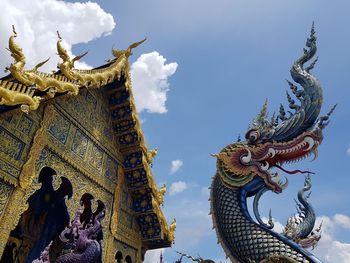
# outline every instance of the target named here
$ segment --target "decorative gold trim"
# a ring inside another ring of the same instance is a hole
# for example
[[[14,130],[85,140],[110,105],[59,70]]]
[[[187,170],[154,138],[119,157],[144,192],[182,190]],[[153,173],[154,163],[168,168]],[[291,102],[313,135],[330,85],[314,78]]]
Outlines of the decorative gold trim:
[[[158,151],[158,149],[156,148],[154,149],[150,150],[152,151],[147,151],[146,153],[146,157],[148,164],[152,165],[154,157],[157,155]]]
[[[134,129],[138,135],[140,139],[138,146],[133,146],[131,151],[127,149],[122,151],[125,155],[125,153],[135,152],[138,147],[143,152],[142,161],[142,165],[139,166],[144,168],[146,172],[148,181],[148,187],[152,189],[152,204],[154,212],[157,216],[161,227],[161,237],[164,238],[164,232],[168,237],[171,243],[174,241],[174,234],[175,228],[169,229],[166,219],[159,206],[162,203],[158,201],[162,201],[160,197],[163,193],[159,193],[158,188],[153,176],[150,167],[149,158],[149,151],[146,144],[143,132],[141,128],[141,123],[138,116],[132,89],[131,86],[131,80],[129,68],[129,64],[128,63],[125,72],[125,82],[124,86],[129,93],[130,100],[130,106],[132,110],[132,118],[135,123]],[[164,192],[164,189],[161,191]]]
[[[111,152],[111,150],[106,147],[103,143],[96,139],[96,136],[95,136],[88,130],[82,125],[69,115],[69,114],[60,104],[56,104],[55,107],[59,113],[63,114],[66,118],[68,118],[71,123],[78,128],[85,132],[86,135],[104,151],[112,157],[117,161],[119,165],[122,165],[124,158],[123,156],[118,149],[117,149],[115,153]]]
[[[129,229],[125,228],[122,224],[119,223],[119,210],[121,206],[121,201],[123,184],[125,183],[124,170],[120,165],[118,168],[118,179],[114,194],[114,198],[113,211],[112,216],[110,222],[110,229],[113,236],[118,240],[125,243],[126,244],[133,247],[135,246],[140,247],[141,245],[141,236],[137,239],[133,237],[134,233],[130,233]],[[120,234],[118,230],[122,229],[121,228],[128,234],[127,238]]]
[[[35,90],[18,83],[9,82],[0,80],[0,105],[14,106],[15,105],[21,105],[21,110],[27,114],[30,110],[36,110],[39,106],[40,102],[42,98],[38,96],[33,96]]]
[[[119,80],[125,67],[126,61],[128,57],[123,54],[120,56],[111,64],[108,67],[100,69],[84,70],[80,70],[74,69],[74,63],[80,59],[87,54],[87,52],[72,59],[70,57],[65,49],[61,46],[62,39],[58,32],[57,50],[58,54],[63,61],[63,62],[58,64],[58,67],[67,78],[75,83],[77,83],[81,86],[90,87],[99,87],[107,84],[112,82],[115,79],[116,75]]]
[[[176,219],[174,218],[172,223],[170,225],[168,229],[168,238],[170,242],[174,242],[175,237],[176,223]]]
[[[117,184],[115,188],[114,197],[113,211],[112,216],[110,222],[110,229],[113,236],[114,234],[114,237],[117,233],[118,225],[118,217],[119,213],[120,203],[122,192],[122,186],[124,182],[124,172],[122,167],[120,166],[119,165],[117,173],[118,175],[118,179]]]
[[[22,189],[27,189],[32,183],[35,176],[35,164],[39,157],[40,153],[47,144],[47,130],[52,122],[56,116],[56,113],[52,105],[47,105],[45,109],[45,113],[42,121],[41,126],[35,135],[32,146],[28,155],[29,157],[27,161],[23,166],[22,171],[19,178],[19,184]]]
[[[156,197],[159,204],[162,205],[163,205],[164,201],[164,196],[167,190],[166,186],[164,183],[163,185],[159,190]]]

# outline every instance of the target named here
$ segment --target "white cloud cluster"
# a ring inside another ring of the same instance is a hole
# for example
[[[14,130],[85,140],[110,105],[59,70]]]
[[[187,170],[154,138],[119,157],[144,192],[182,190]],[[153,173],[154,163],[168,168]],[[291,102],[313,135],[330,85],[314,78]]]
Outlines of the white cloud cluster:
[[[177,172],[183,165],[183,161],[181,160],[174,160],[171,162],[170,173],[171,174],[173,174]]]
[[[347,149],[346,153],[350,156],[350,144]]]
[[[336,214],[333,219],[334,219],[335,223],[343,228],[348,229],[350,229],[350,217],[349,217],[345,215],[340,214]]]
[[[131,65],[131,76],[133,84],[134,96],[138,112],[141,112],[145,110],[151,113],[166,113],[167,111],[165,104],[167,97],[167,93],[169,90],[169,85],[168,78],[175,73],[178,65],[177,62],[166,64],[166,59],[156,51],[154,52],[143,54]]]
[[[175,195],[182,192],[187,189],[187,185],[186,182],[180,181],[176,182],[175,182],[171,184],[169,194],[171,196]]]
[[[350,243],[347,243],[336,240],[335,236],[336,232],[342,231],[343,232],[350,229],[350,217],[341,214],[337,214],[331,218],[325,216],[317,218],[316,225],[323,221],[322,228],[322,237],[318,244],[317,248],[315,250],[315,254],[323,260],[328,263],[334,262],[341,263],[346,263],[350,262]]]
[[[323,216],[316,219],[316,226],[319,226],[322,221],[322,237],[317,246],[313,252],[313,254],[322,260],[326,263],[330,263],[334,262],[341,263],[346,263],[350,262],[350,243],[347,243],[336,240],[335,234],[340,231],[345,231],[350,229],[350,217],[341,214],[337,214],[332,217]],[[283,225],[279,222],[274,221],[275,225],[274,230],[280,233],[283,231]],[[262,218],[265,223],[268,218]]]
[[[164,259],[164,253],[165,249],[156,249],[154,250],[150,250],[146,252],[144,263],[155,263],[160,261],[160,255],[162,252],[163,256]]]
[[[177,227],[175,235],[175,245],[173,248],[174,250],[181,251],[191,254],[195,255],[201,250],[197,247],[199,243],[204,242],[214,235],[214,232],[212,230],[212,220],[210,215],[208,214],[209,210],[209,203],[206,199],[196,200],[189,198],[180,197],[175,200],[169,200],[165,210],[168,219],[176,218],[177,222]],[[171,202],[171,205],[168,203]],[[203,257],[207,255],[203,255]]]
[[[27,69],[50,57],[52,58],[40,70],[47,71],[56,70],[57,63],[59,60],[56,49],[57,36],[56,31],[58,30],[64,40],[63,45],[71,55],[72,44],[85,43],[101,36],[110,34],[115,26],[114,20],[111,14],[106,13],[97,3],[89,2],[82,3],[78,2],[74,3],[68,3],[63,1],[53,0],[33,0],[29,1],[15,0],[1,0],[0,32],[1,38],[3,40],[12,35],[12,25],[15,25],[18,36],[16,40],[23,50],[27,58]],[[0,41],[0,69],[3,69],[11,63],[12,59],[9,53],[6,49],[8,41]],[[78,67],[89,67],[84,63],[80,62],[75,65]]]

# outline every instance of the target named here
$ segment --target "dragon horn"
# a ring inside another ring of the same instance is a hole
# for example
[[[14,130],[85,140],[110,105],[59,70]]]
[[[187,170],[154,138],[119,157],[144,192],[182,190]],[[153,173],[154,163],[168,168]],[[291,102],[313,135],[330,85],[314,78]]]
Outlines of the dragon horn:
[[[316,57],[312,63],[311,62],[310,66],[309,66],[305,69],[307,72],[311,72],[309,71],[312,70],[317,62],[318,61],[318,57]]]
[[[308,68],[304,69],[304,64],[311,60],[315,55],[317,50],[314,24],[313,22],[310,32],[310,34],[306,42],[306,47],[303,53],[293,64],[290,71],[292,79],[302,87],[302,90],[298,91],[295,85],[288,81],[289,86],[298,99],[301,101],[301,105],[296,108],[296,112],[292,115],[284,120],[275,127],[275,131],[273,135],[270,139],[278,141],[285,141],[294,138],[304,132],[309,128],[314,125],[319,115],[323,100],[322,88],[318,80],[309,72],[314,66],[316,62],[314,60]]]
[[[328,125],[329,123],[329,119],[331,115],[334,111],[337,106],[337,105],[336,103],[326,115],[319,118],[319,127],[322,129]]]

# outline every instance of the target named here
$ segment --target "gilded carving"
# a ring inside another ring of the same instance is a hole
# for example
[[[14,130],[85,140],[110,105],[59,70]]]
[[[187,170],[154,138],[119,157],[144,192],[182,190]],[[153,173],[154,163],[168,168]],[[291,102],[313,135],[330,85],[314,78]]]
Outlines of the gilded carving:
[[[88,139],[86,135],[81,131],[78,129],[77,128],[73,139],[73,143],[71,149],[73,152],[83,160],[85,160],[86,153],[88,144]]]
[[[120,165],[118,168],[118,174],[117,178],[118,178],[117,184],[114,192],[114,196],[113,211],[110,223],[110,229],[112,234],[116,239],[121,241],[129,245],[133,246],[138,245],[136,246],[141,246],[141,242],[139,233],[138,233],[137,229],[131,229],[121,223],[122,219],[120,218],[121,216],[120,210],[122,205],[123,187],[125,178],[124,177],[124,173],[123,169]]]
[[[11,191],[12,191],[12,187],[6,184],[1,182],[0,185],[0,219],[1,217],[3,212],[10,195]]]
[[[108,105],[108,96],[105,92],[105,88],[97,90],[81,90],[79,96],[75,97],[57,98],[56,104],[61,112],[70,112],[68,117],[72,123],[86,133],[99,147],[104,149],[107,148],[109,153],[114,155],[121,159],[121,155],[118,151],[118,147],[116,141],[113,131],[113,126],[111,116],[106,111],[106,105]],[[87,99],[95,96],[96,99]],[[89,115],[89,119],[85,117]],[[93,103],[96,101],[97,100],[97,104]]]
[[[168,231],[168,237],[169,241],[174,242],[175,237],[174,234],[175,236],[176,224],[176,219],[174,219],[172,223],[170,225]]]
[[[22,141],[18,138],[14,136],[8,131],[2,127],[0,127],[0,146],[1,144],[0,151],[2,152],[15,160],[19,160],[23,151],[23,149],[25,145],[23,141]]]
[[[128,67],[128,58],[131,54],[131,50],[143,42],[143,41],[130,45],[127,50],[119,51],[113,50],[112,54],[119,56],[112,60],[108,66],[101,69],[83,70],[74,69],[74,62],[78,60],[86,54],[71,59],[66,51],[61,44],[62,39],[60,35],[57,44],[57,50],[62,62],[58,66],[62,73],[46,74],[37,70],[46,63],[48,59],[36,65],[32,70],[25,70],[26,58],[22,49],[15,41],[17,34],[13,26],[13,34],[9,40],[9,50],[14,61],[6,70],[10,71],[12,76],[21,84],[4,81],[0,82],[0,105],[21,105],[21,110],[27,113],[31,110],[36,110],[42,100],[54,97],[56,93],[67,93],[70,95],[77,95],[81,87],[91,87],[98,88],[109,83],[120,77]],[[41,96],[34,96],[35,90],[46,93]]]
[[[129,58],[132,54],[132,49],[136,48],[137,47],[142,44],[142,43],[146,41],[146,38],[138,42],[136,42],[130,45],[127,49],[128,50],[119,50],[115,48],[112,49],[112,53],[114,57],[118,58],[124,56],[127,58]]]
[[[20,170],[19,170],[13,166],[4,161],[0,159],[0,170],[4,173],[1,173],[1,176],[4,181],[9,183],[12,185],[17,186],[19,174],[20,174]]]
[[[19,122],[17,127],[19,131],[25,134],[25,135],[29,135],[33,126],[33,120],[30,119],[27,114],[22,114]]]
[[[39,157],[40,153],[44,147],[47,143],[47,130],[49,126],[55,117],[56,115],[52,105],[48,105],[45,110],[45,112],[40,129],[36,133],[34,137],[32,147],[29,153],[29,157],[26,163],[24,164],[19,180],[20,185],[22,189],[27,189],[31,184],[36,175],[35,174],[35,162]]]
[[[63,62],[58,64],[59,68],[66,77],[71,81],[79,83],[79,85],[87,87],[99,87],[107,84],[113,81],[115,77],[120,78],[121,74],[125,67],[125,63],[128,58],[124,55],[120,56],[107,67],[102,69],[84,70],[78,70],[74,68],[74,62],[78,60],[86,54],[81,55],[71,59],[68,54],[66,50],[61,46],[62,39],[58,33],[57,50],[59,55]]]
[[[101,174],[103,167],[102,168],[103,163],[103,152],[98,146],[93,143],[91,143],[89,144],[90,148],[88,154],[87,162],[92,166],[95,167]]]
[[[107,155],[105,167],[105,172],[104,176],[114,183],[117,183],[118,177],[117,179],[117,175],[118,163],[109,156]]]
[[[4,81],[0,81],[0,105],[9,105],[7,106],[21,105],[21,110],[27,114],[30,110],[36,110],[39,106],[40,102],[42,98],[38,96],[34,96],[35,89],[30,88],[17,83],[10,82]]]
[[[49,126],[48,131],[51,134],[60,142],[63,144],[66,144],[68,137],[69,132],[71,124],[70,124],[69,120],[60,114],[57,114],[56,118],[55,119],[51,125]]]
[[[158,194],[157,195],[157,200],[160,205],[163,205],[164,201],[164,196],[167,190],[166,186],[164,183],[163,185],[159,190]]]
[[[44,65],[48,60],[44,61],[40,63],[30,70],[25,70],[26,59],[24,54],[21,48],[16,44],[15,39],[18,36],[13,26],[13,34],[9,40],[9,48],[11,55],[15,61],[7,68],[15,78],[23,84],[27,86],[35,86],[35,89],[42,91],[48,91],[49,97],[53,97],[56,92],[62,93],[67,92],[72,95],[77,95],[79,91],[79,87],[75,84],[71,82],[64,82],[54,78],[46,74],[38,72],[38,68]]]
[[[152,151],[147,151],[147,153],[146,157],[149,164],[151,165],[153,162],[154,157],[157,155],[158,151],[158,149],[156,148],[154,149],[150,150]]]
[[[121,198],[122,186],[124,182],[124,172],[122,167],[120,166],[117,171],[118,175],[117,176],[118,180],[115,188],[114,195],[113,212],[110,223],[110,228],[112,235],[116,235],[118,226],[119,218],[119,213],[118,213],[121,201]]]

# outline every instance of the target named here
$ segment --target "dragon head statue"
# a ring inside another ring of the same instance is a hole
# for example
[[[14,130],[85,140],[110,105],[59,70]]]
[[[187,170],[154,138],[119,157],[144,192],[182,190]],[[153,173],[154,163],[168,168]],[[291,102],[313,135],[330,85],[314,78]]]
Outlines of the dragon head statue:
[[[322,90],[319,82],[309,71],[314,68],[317,58],[307,67],[303,65],[312,59],[316,52],[316,39],[313,25],[311,31],[306,43],[307,49],[304,49],[303,55],[294,62],[290,71],[292,79],[301,86],[301,90],[293,82],[288,81],[289,86],[299,103],[297,103],[287,91],[287,96],[289,104],[290,110],[287,115],[282,104],[278,116],[268,117],[267,108],[267,102],[265,102],[259,114],[251,123],[243,141],[238,141],[225,147],[219,154],[215,154],[218,160],[217,164],[220,171],[224,183],[232,187],[241,187],[258,177],[262,179],[266,187],[275,192],[280,193],[288,184],[288,179],[283,180],[276,171],[278,169],[290,174],[301,173],[310,173],[306,171],[297,170],[289,171],[282,167],[284,163],[296,162],[308,156],[313,152],[317,158],[317,150],[323,139],[322,131],[329,121],[329,117],[335,108],[335,105],[326,116],[319,117],[320,112],[323,100]]]

